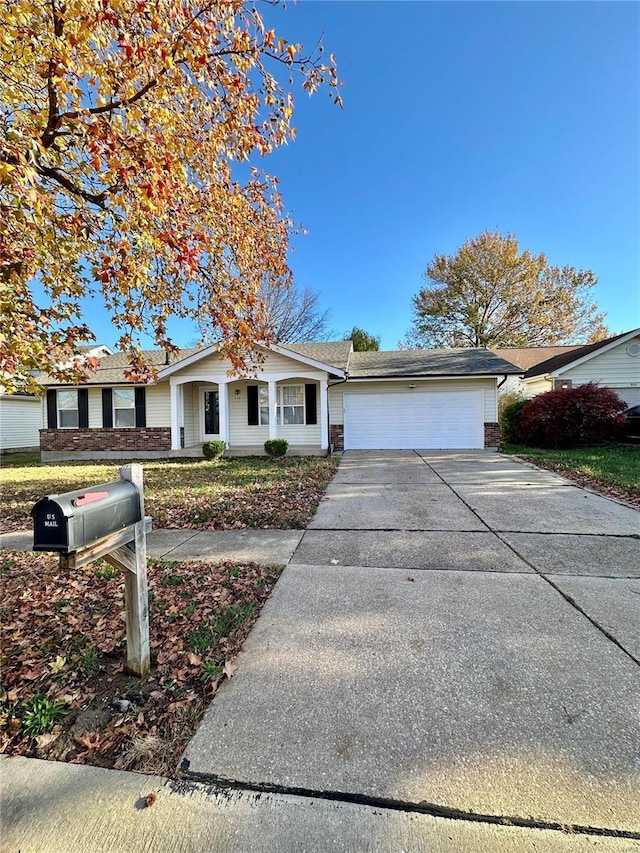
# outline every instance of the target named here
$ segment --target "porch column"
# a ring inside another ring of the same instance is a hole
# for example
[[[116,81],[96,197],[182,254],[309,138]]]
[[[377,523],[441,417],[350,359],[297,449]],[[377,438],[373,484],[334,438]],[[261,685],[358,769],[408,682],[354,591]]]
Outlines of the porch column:
[[[178,450],[181,448],[180,433],[180,425],[181,391],[180,386],[171,380],[170,389],[170,403],[171,425],[171,450]]]
[[[268,381],[268,388],[269,410],[269,439],[277,439],[277,385],[276,381]]]
[[[320,397],[320,413],[321,435],[321,450],[327,450],[329,446],[329,430],[328,407],[328,379],[321,379],[319,383]]]
[[[228,383],[224,382],[218,382],[219,398],[219,427],[221,440],[225,442],[226,446],[229,447],[229,437],[230,433],[229,424],[229,410],[228,387]]]

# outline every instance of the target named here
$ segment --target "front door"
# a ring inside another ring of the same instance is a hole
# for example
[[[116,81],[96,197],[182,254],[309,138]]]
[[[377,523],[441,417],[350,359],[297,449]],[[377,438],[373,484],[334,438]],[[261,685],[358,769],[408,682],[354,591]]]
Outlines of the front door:
[[[203,440],[207,440],[219,436],[220,431],[219,412],[219,394],[218,390],[205,390],[203,393],[203,407],[204,417]]]

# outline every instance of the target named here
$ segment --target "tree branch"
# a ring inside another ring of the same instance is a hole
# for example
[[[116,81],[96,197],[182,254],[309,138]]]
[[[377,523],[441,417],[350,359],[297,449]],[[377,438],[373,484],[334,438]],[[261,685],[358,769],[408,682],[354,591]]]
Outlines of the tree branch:
[[[36,166],[38,173],[54,181],[67,190],[72,194],[100,207],[103,209],[107,209],[105,202],[110,194],[118,187],[118,184],[111,185],[99,193],[92,193],[78,186],[62,172],[55,168],[38,163]]]

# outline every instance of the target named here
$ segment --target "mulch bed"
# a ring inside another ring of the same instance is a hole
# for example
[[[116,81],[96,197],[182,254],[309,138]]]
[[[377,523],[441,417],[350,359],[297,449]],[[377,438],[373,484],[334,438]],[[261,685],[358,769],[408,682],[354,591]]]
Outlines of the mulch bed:
[[[61,572],[54,555],[4,551],[0,552],[2,644],[2,687],[0,691],[0,752],[154,773],[174,774],[181,754],[221,682],[235,673],[235,658],[282,570],[258,565],[149,562],[151,675],[143,680],[125,673],[126,641],[123,577],[102,561],[78,570]]]

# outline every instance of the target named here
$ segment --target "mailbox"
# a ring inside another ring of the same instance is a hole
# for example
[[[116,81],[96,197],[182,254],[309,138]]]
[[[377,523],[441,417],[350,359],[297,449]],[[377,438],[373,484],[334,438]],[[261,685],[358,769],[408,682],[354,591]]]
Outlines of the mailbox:
[[[141,502],[137,487],[129,481],[121,480],[61,494],[45,496],[34,505],[31,512],[34,523],[34,551],[60,552],[66,554],[72,553],[110,534],[141,521]]]

